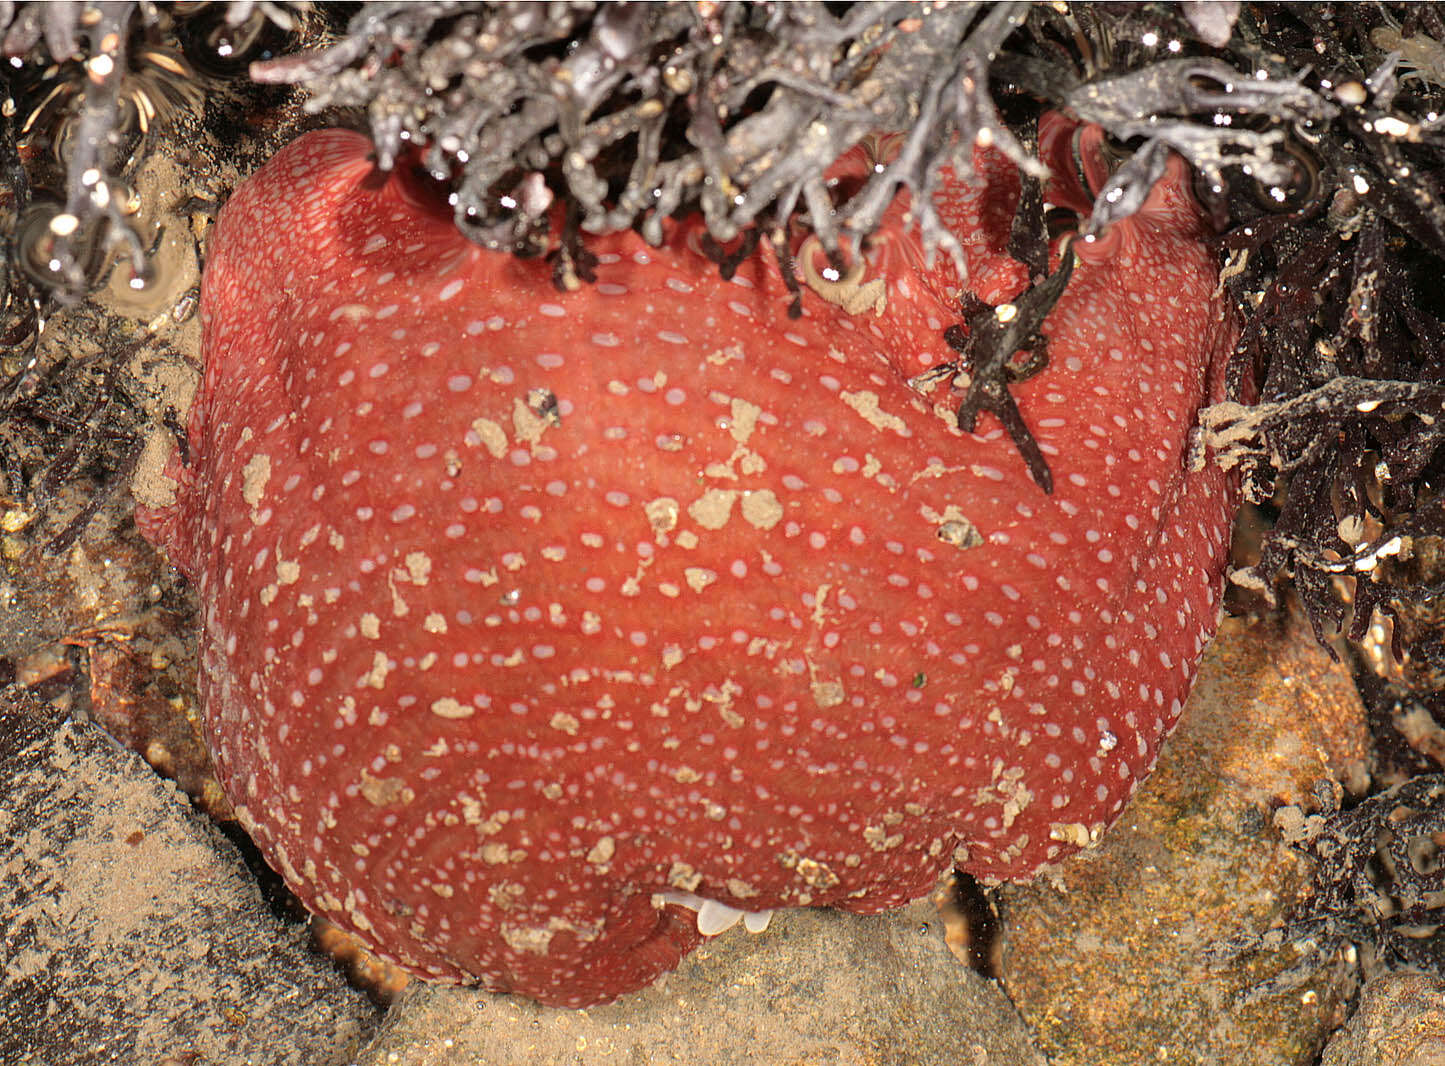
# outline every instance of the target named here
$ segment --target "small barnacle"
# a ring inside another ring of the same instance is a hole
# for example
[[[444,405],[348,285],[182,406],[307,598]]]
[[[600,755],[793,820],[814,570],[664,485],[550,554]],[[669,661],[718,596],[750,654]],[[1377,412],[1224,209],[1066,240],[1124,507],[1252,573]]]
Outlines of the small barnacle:
[[[976,526],[965,520],[957,520],[941,523],[937,529],[936,534],[939,540],[954,547],[962,549],[981,546],[984,541]]]
[[[1278,157],[1283,159],[1292,174],[1289,180],[1270,184],[1259,182],[1252,183],[1254,198],[1261,207],[1270,212],[1296,213],[1314,209],[1321,203],[1324,186],[1321,177],[1321,162],[1317,155],[1297,139],[1290,138],[1283,142]]]
[[[160,126],[176,125],[185,114],[200,115],[206,91],[184,56],[161,39],[160,28],[168,20],[155,10],[121,5],[73,20],[48,22],[22,49],[30,61],[14,58],[12,107],[18,121],[15,148],[26,164],[31,185],[58,189],[64,209],[39,208],[16,226],[16,256],[29,279],[63,303],[73,303],[95,289],[113,249],[124,247],[131,277],[143,287],[152,272],[147,260],[147,240],[135,223],[141,205],[127,178]]]
[[[533,388],[527,393],[526,405],[531,414],[555,426],[560,425],[562,421],[559,402],[556,394],[549,389],[543,388]]]
[[[114,109],[109,118],[110,126],[99,138],[105,145],[105,157],[99,160],[100,168],[89,185],[96,186],[102,173],[111,173],[124,168],[140,148],[143,140],[157,124],[173,124],[181,112],[200,110],[206,92],[183,57],[171,49],[146,44],[131,51],[118,79],[108,74],[105,80],[114,82]],[[64,166],[79,162],[84,169],[94,165],[87,150],[77,155],[76,137],[84,137],[88,144],[97,137],[94,129],[81,133],[81,122],[86,110],[85,98],[91,79],[88,66],[72,61],[51,65],[38,82],[25,93],[28,110],[18,132],[23,143],[44,141],[57,164]]]
[[[247,77],[250,63],[272,59],[287,44],[287,30],[294,28],[276,21],[281,10],[274,5],[245,5],[206,3],[177,3],[175,7],[177,37],[186,60],[195,70],[204,75],[222,79]]]
[[[52,198],[43,196],[37,198],[18,220],[14,240],[14,259],[27,277],[43,289],[54,290],[69,288],[77,278],[84,292],[98,284],[105,260],[109,222],[104,216],[89,218],[83,222],[77,216],[66,211],[63,204]],[[68,277],[65,268],[68,262],[60,254],[61,241],[65,243],[76,273]]]

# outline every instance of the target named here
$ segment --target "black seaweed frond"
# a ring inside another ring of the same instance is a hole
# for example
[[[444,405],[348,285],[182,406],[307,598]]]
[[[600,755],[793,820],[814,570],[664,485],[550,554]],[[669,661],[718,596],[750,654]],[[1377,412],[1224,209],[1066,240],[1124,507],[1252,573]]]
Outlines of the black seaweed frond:
[[[914,5],[882,1],[850,5],[839,14],[826,4],[366,4],[328,49],[274,60],[255,69],[258,79],[304,85],[312,108],[366,106],[383,168],[418,143],[433,174],[454,181],[457,223],[475,240],[489,247],[514,249],[550,209],[552,196],[525,202],[511,190],[529,174],[543,174],[552,193],[577,204],[584,233],[635,227],[656,243],[663,219],[683,210],[700,210],[715,241],[730,242],[752,228],[802,209],[827,251],[836,251],[843,234],[857,241],[873,232],[900,189],[911,193],[925,247],[959,255],[960,247],[931,207],[940,165],[969,172],[974,142],[994,142],[1035,176],[1042,172],[1000,118],[987,91],[991,60],[1028,15],[1028,5],[959,3],[921,13]],[[826,167],[866,135],[879,130],[905,131],[900,153],[841,206],[834,204],[823,181]]]
[[[1287,843],[1317,861],[1313,896],[1290,915],[1279,935],[1299,941],[1314,937],[1328,945],[1349,942],[1370,944],[1373,953],[1372,968],[1409,966],[1445,974],[1445,943],[1434,931],[1445,919],[1439,896],[1445,888],[1445,869],[1437,842],[1445,827],[1445,775],[1426,775],[1410,780],[1341,810],[1337,793],[1326,787],[1316,790],[1322,802],[1320,811],[1308,815],[1294,806],[1280,810],[1275,820]]]

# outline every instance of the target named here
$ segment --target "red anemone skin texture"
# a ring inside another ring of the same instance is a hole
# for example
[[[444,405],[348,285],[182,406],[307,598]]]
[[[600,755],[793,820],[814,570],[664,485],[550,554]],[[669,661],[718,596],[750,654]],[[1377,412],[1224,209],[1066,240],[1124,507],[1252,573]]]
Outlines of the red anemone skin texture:
[[[333,129],[303,135],[239,188],[216,222],[203,280],[204,378],[189,420],[190,466],[172,460],[175,504],[137,515],[199,591],[205,727],[220,778],[249,833],[305,903],[413,973],[577,1007],[645,986],[699,943],[694,913],[660,894],[684,891],[747,911],[812,904],[873,913],[923,895],[952,864],[986,879],[1023,879],[1096,838],[1156,761],[1216,623],[1234,498],[1224,474],[1186,462],[1197,408],[1219,397],[1234,333],[1182,163],[1175,161],[1143,212],[1089,244],[1047,325],[1050,365],[1012,390],[1052,469],[1055,491],[1045,495],[992,415],[961,433],[947,381],[925,392],[909,380],[954,356],[941,336],[956,321],[960,284],[993,305],[1018,296],[1028,279],[1003,250],[1019,190],[1015,167],[986,150],[969,185],[947,177],[936,201],[965,250],[966,284],[946,259],[926,268],[897,204],[846,293],[828,286],[815,259],[797,320],[772,254],[753,255],[729,281],[699,251],[700,221],[673,223],[656,249],[631,232],[586,240],[599,259],[596,282],[560,293],[548,263],[484,251],[468,243],[414,175],[377,173],[362,135]],[[1044,126],[1059,201],[1087,210],[1093,143],[1057,117]]]

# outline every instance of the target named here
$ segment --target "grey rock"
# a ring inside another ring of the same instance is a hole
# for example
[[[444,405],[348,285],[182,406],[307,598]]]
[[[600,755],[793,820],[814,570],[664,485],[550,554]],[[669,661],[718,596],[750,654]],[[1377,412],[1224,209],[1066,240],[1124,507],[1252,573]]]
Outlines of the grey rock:
[[[270,914],[235,847],[168,782],[90,723],[68,717],[12,688],[0,691],[0,1060],[10,1066],[89,1066],[106,1063],[329,1066],[347,1061],[375,1026],[375,1012],[363,994],[348,988],[332,964],[309,951],[304,930],[286,926]]]
[[[1445,1066],[1445,980],[1417,973],[1392,973],[1373,978],[1365,984],[1357,1010],[1348,1025],[1329,1042],[1320,1066]]]
[[[415,983],[388,1016],[380,1037],[359,1057],[358,1066],[564,1066],[618,1063],[630,1066],[774,1066],[796,1063],[842,1066],[1046,1066],[1013,1009],[996,985],[960,964],[947,948],[936,907],[924,901],[885,915],[864,917],[822,910],[779,911],[766,933],[752,936],[737,928],[709,941],[654,986],[604,1006],[577,1011],[546,1008],[522,999]]]

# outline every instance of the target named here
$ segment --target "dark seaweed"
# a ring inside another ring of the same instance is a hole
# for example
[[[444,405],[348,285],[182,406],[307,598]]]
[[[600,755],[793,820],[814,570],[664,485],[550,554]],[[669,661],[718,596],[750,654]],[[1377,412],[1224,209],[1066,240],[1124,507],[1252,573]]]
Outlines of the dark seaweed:
[[[856,240],[872,232],[900,189],[912,193],[925,246],[957,254],[958,245],[931,208],[940,164],[969,171],[972,155],[957,148],[987,137],[1035,173],[1039,168],[999,118],[985,87],[991,58],[1026,16],[1027,5],[962,3],[940,8],[922,20],[911,3],[876,2],[850,6],[840,15],[822,3],[629,5],[559,4],[367,4],[352,18],[340,39],[328,48],[257,66],[257,78],[306,86],[312,108],[366,107],[384,169],[417,144],[431,173],[454,184],[456,222],[471,238],[488,247],[525,251],[545,235],[547,216],[559,196],[575,207],[584,233],[637,227],[650,241],[661,241],[661,221],[679,211],[701,211],[715,240],[729,243],[753,227],[776,228],[800,210],[831,254],[844,234]],[[826,167],[865,135],[879,129],[908,131],[898,158],[835,206],[822,176]]]
[[[1248,934],[1209,945],[1202,958],[1207,965],[1226,967],[1291,944],[1296,961],[1277,975],[1243,991],[1231,1006],[1234,1011],[1302,987],[1356,949],[1360,968],[1367,977],[1399,967],[1445,973],[1445,941],[1434,932],[1445,918],[1439,902],[1445,879],[1437,838],[1445,829],[1445,776],[1426,773],[1342,809],[1342,789],[1333,781],[1318,781],[1310,811],[1294,805],[1276,811],[1273,825],[1285,842],[1314,861],[1315,875],[1310,895],[1291,909],[1281,924],[1261,934]]]
[[[944,339],[960,356],[955,371],[968,375],[968,385],[957,412],[959,429],[974,433],[979,415],[986,410],[998,418],[1023,456],[1030,476],[1045,493],[1052,493],[1053,477],[1042,452],[1029,431],[1007,385],[1030,378],[1047,367],[1047,339],[1040,331],[1047,314],[1052,310],[1071,277],[1075,260],[1070,244],[1063,245],[1060,265],[1052,275],[1032,286],[1002,314],[1003,308],[979,306],[966,316],[966,328],[954,326],[945,331]],[[1023,351],[1029,353],[1026,360],[1020,363],[1013,358]]]
[[[1341,949],[1356,943],[1366,947],[1365,972],[1406,967],[1445,973],[1445,942],[1433,932],[1445,919],[1439,896],[1445,888],[1445,868],[1437,841],[1445,828],[1445,775],[1429,774],[1411,779],[1342,810],[1338,785],[1321,781],[1315,791],[1315,813],[1288,806],[1276,813],[1275,824],[1287,843],[1315,861],[1316,873],[1312,896],[1290,913],[1283,925],[1258,939],[1250,938],[1215,945],[1208,955],[1220,962],[1289,942],[1297,947],[1302,960],[1280,976],[1250,991],[1248,999],[1262,998],[1287,989]]]

